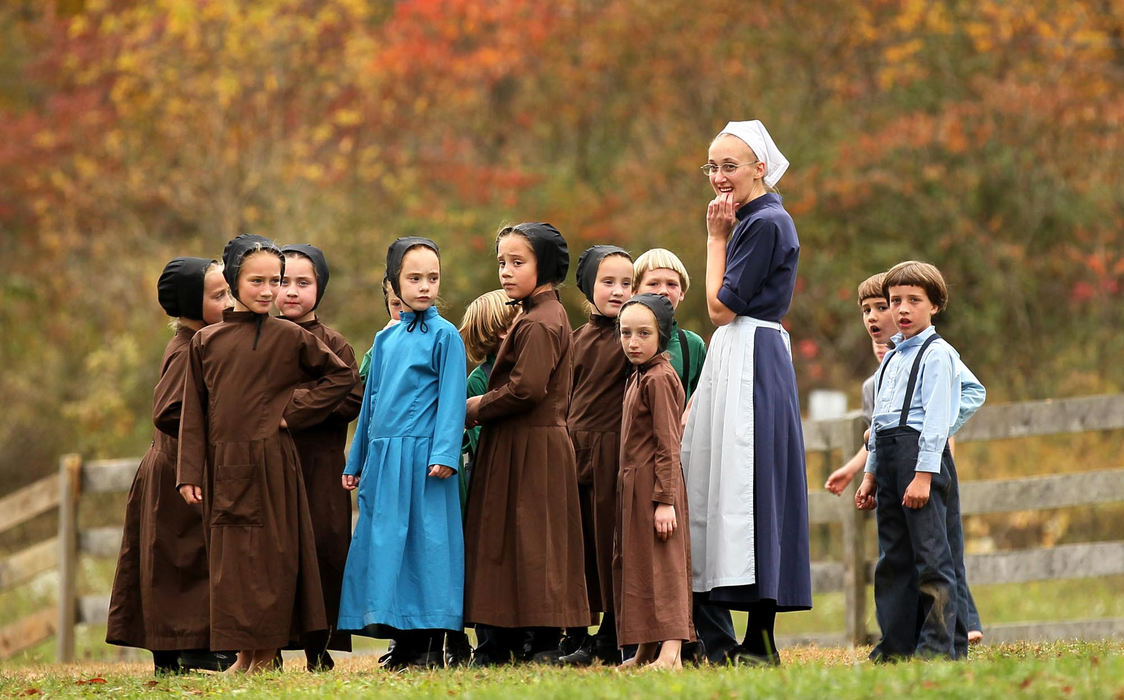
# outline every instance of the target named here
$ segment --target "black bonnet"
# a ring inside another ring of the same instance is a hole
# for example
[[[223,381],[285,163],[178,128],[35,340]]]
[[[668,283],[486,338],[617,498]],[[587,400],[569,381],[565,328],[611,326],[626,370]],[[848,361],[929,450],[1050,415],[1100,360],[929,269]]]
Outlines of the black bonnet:
[[[635,304],[640,304],[645,306],[653,312],[657,322],[660,352],[666,350],[671,334],[674,322],[674,309],[670,301],[664,296],[651,293],[643,293],[632,297],[621,307],[621,315],[628,306]]]
[[[312,263],[317,283],[316,303],[314,309],[319,306],[327,287],[329,279],[329,269],[323,252],[318,248],[310,244],[288,244],[281,249],[283,254],[296,253],[309,259]]]
[[[161,306],[170,317],[182,317],[195,320],[203,320],[202,312],[205,276],[208,268],[215,260],[193,257],[177,257],[169,262],[164,268],[157,283],[158,299]]]
[[[223,253],[224,275],[230,287],[232,297],[238,301],[237,280],[243,260],[246,255],[257,250],[264,250],[274,253],[280,258],[282,275],[284,271],[284,255],[274,242],[262,236],[254,234],[240,234],[227,243]]]
[[[576,275],[578,288],[585,296],[589,302],[593,305],[593,290],[596,283],[598,269],[602,260],[611,255],[622,255],[631,260],[629,253],[624,249],[614,245],[594,245],[583,252],[578,261]]]
[[[423,246],[429,248],[440,258],[440,252],[436,243],[428,238],[413,236],[398,238],[389,246],[386,257],[386,276],[390,281],[392,289],[397,297],[401,298],[400,281],[400,274],[405,255],[412,247]]]
[[[505,227],[498,236],[497,241],[505,235],[516,232],[527,238],[536,257],[537,273],[537,285],[549,284],[561,284],[565,280],[569,267],[569,256],[567,244],[561,233],[550,223],[539,222],[535,223],[523,223],[510,227]]]

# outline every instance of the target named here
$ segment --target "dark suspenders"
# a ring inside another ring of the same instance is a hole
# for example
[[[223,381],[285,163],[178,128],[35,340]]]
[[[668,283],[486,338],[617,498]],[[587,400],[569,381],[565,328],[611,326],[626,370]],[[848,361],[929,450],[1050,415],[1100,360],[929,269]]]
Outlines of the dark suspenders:
[[[690,373],[691,369],[690,358],[690,354],[687,337],[682,328],[678,329],[678,336],[680,343],[683,362],[684,374],[683,380],[684,390],[690,392]]]
[[[941,337],[935,333],[923,343],[918,352],[911,369],[900,415],[899,427],[906,427],[908,412],[911,405],[916,384],[919,377],[922,359],[930,344]],[[876,397],[880,390],[883,376],[891,358],[888,358],[882,365],[879,371],[876,387]],[[896,349],[891,351],[896,357]]]

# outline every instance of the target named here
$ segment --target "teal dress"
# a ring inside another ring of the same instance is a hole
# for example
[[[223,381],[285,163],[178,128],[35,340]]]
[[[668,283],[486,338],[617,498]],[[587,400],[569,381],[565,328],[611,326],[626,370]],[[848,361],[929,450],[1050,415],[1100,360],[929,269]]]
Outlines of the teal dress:
[[[394,630],[425,629],[463,629],[464,548],[458,478],[441,479],[427,475],[430,464],[458,469],[465,418],[465,347],[455,327],[430,307],[413,324],[415,313],[402,313],[402,322],[376,336],[360,415],[344,474],[360,476],[358,498],[359,516],[346,563],[340,609],[339,628],[373,636],[390,637]]]

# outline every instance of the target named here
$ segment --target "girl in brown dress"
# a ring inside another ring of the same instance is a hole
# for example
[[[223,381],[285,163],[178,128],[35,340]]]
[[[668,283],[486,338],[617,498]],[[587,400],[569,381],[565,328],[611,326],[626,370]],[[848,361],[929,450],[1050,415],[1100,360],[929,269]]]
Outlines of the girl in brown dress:
[[[300,640],[303,634],[328,629],[317,563],[313,529],[297,451],[289,432],[315,424],[324,411],[338,405],[358,381],[357,373],[314,336],[292,323],[269,316],[284,270],[284,256],[272,242],[259,236],[242,235],[229,242],[223,255],[224,271],[235,300],[235,310],[225,312],[223,322],[201,330],[192,340],[184,391],[178,470],[179,491],[189,503],[202,503],[210,573],[210,648],[242,650],[233,670],[256,672],[270,669],[278,648]]]
[[[351,537],[352,503],[350,495],[340,487],[339,479],[346,462],[345,450],[349,423],[359,415],[364,386],[358,382],[339,404],[324,411],[319,422],[291,433],[298,451],[315,533],[317,556],[329,630],[308,635],[302,642],[308,670],[329,670],[335,666],[328,650],[351,651],[351,635],[336,629],[343,573]],[[353,369],[357,369],[354,351],[343,335],[321,322],[316,311],[322,300],[329,281],[329,268],[321,249],[307,244],[292,244],[281,248],[286,257],[285,271],[276,304],[283,317],[294,322],[326,344],[337,356]]]
[[[632,260],[626,250],[613,245],[594,245],[580,256],[577,268],[577,287],[585,295],[590,311],[589,321],[573,332],[574,376],[568,420],[568,429],[575,448],[586,555],[586,576],[591,612],[604,612],[596,636],[589,638],[584,627],[568,631],[562,646],[561,664],[588,666],[595,660],[614,665],[621,661],[617,643],[613,605],[612,555],[617,503],[617,475],[619,468],[620,432],[625,382],[632,368],[620,347],[617,325],[618,312],[631,295],[633,273]],[[580,646],[566,647],[575,639]]]
[[[161,375],[154,391],[153,420],[156,427],[152,444],[140,463],[128,496],[123,539],[111,596],[106,639],[108,643],[152,650],[156,674],[174,672],[190,668],[222,669],[231,664],[233,655],[210,654],[207,618],[198,613],[208,607],[208,571],[201,510],[185,503],[176,490],[177,436],[190,341],[198,329],[221,320],[223,312],[229,305],[229,289],[218,261],[181,256],[167,263],[157,285],[159,304],[175,320],[175,334],[167,344],[161,365]]]
[[[475,468],[469,487],[465,528],[465,618],[487,639],[476,648],[475,664],[504,663],[557,647],[559,628],[589,625],[590,617],[584,574],[584,559],[574,451],[565,425],[572,380],[571,329],[555,288],[564,279],[570,262],[566,243],[558,230],[548,223],[526,223],[500,230],[496,243],[501,287],[523,310],[501,345],[484,395],[467,400],[466,426],[482,425]]]
[[[665,351],[673,324],[673,309],[668,299],[656,294],[640,294],[627,301],[619,315],[620,339],[625,354],[634,367],[625,391],[621,439],[618,514],[613,560],[618,642],[622,645],[638,644],[636,655],[621,666],[628,667],[647,663],[656,668],[681,668],[680,652],[683,641],[693,641],[690,547],[685,487],[680,461],[681,429],[680,417],[684,408],[684,391]]]

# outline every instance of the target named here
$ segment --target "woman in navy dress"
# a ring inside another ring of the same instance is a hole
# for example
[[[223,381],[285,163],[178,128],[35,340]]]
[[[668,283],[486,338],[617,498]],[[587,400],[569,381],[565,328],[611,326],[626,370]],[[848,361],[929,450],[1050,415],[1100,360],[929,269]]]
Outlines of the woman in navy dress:
[[[760,121],[730,122],[712,142],[704,169],[717,196],[708,204],[706,290],[708,313],[718,328],[712,338],[684,436],[682,458],[689,500],[693,585],[697,600],[749,612],[746,638],[730,657],[738,661],[779,663],[773,632],[776,611],[807,610],[812,604],[805,462],[797,389],[788,334],[780,323],[790,304],[796,280],[799,244],[795,227],[773,187],[789,165]]]

